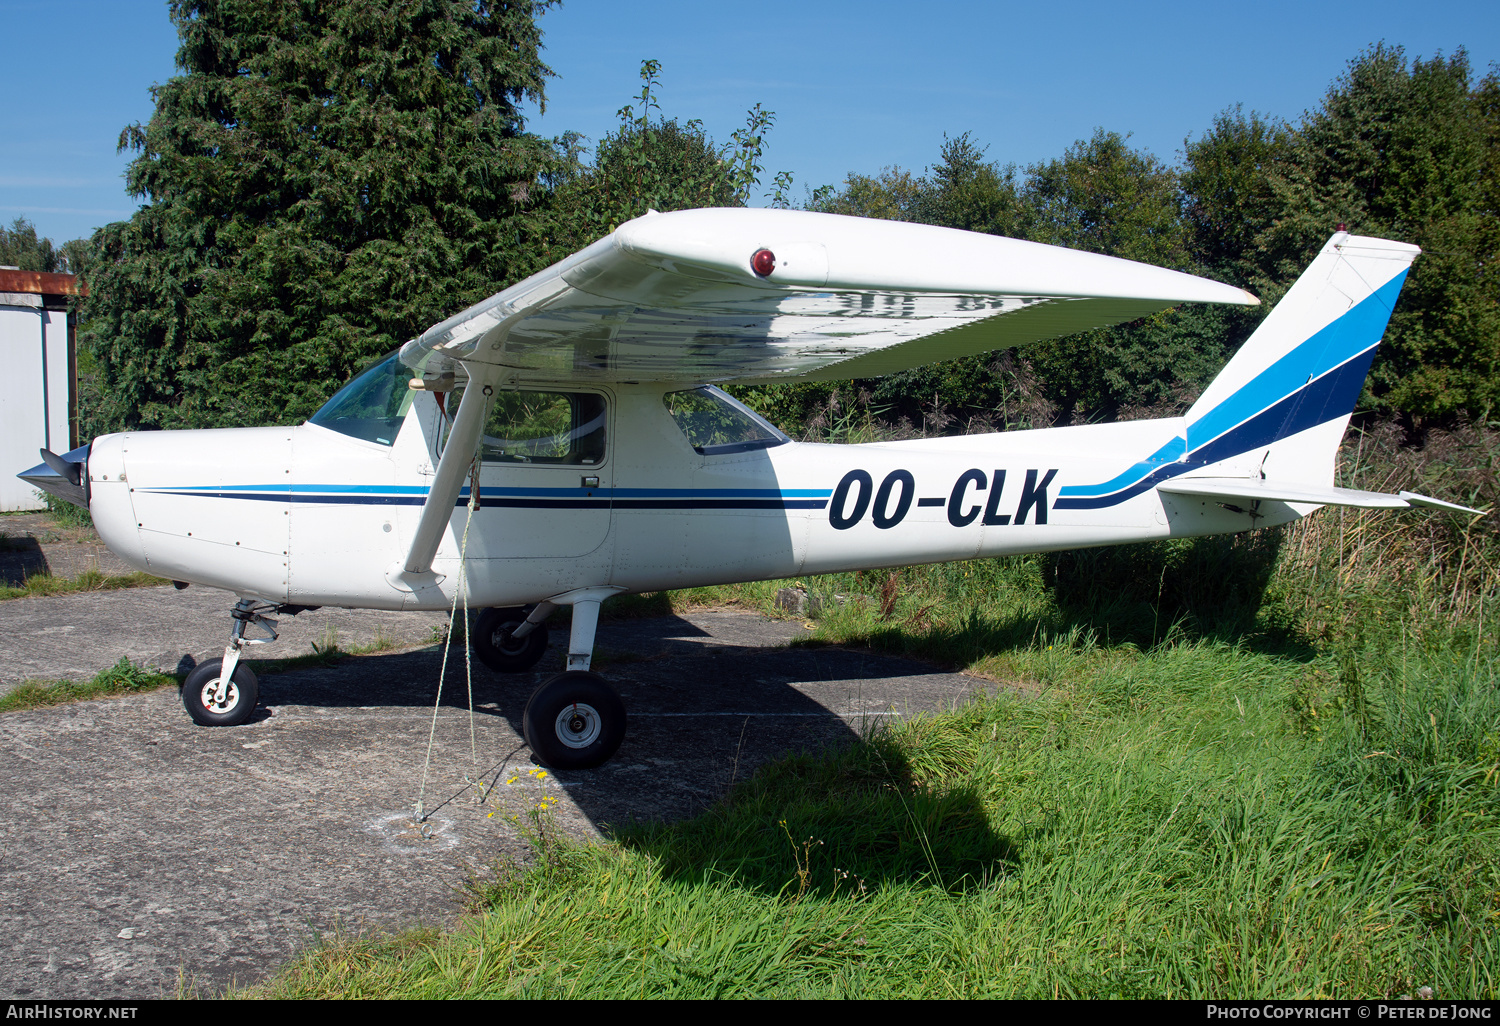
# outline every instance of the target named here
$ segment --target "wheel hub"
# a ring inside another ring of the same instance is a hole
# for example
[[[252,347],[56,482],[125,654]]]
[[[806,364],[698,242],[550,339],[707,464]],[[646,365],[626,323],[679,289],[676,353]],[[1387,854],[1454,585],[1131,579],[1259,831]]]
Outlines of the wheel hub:
[[[205,708],[217,713],[222,713],[233,708],[239,701],[239,689],[232,680],[226,681],[221,678],[216,678],[206,683],[201,692],[201,699]]]
[[[525,650],[525,639],[516,639],[512,636],[519,625],[513,623],[504,625],[493,633],[491,642],[494,647],[508,655],[516,655]]]
[[[578,749],[586,748],[597,740],[602,730],[602,719],[598,711],[591,705],[584,703],[576,703],[564,707],[557,716],[555,723],[555,730],[558,740],[569,748]]]

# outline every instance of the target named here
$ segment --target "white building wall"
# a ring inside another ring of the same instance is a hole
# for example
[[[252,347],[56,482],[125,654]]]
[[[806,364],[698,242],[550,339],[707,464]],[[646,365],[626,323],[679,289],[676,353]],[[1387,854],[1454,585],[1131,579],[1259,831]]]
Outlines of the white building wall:
[[[39,295],[8,293],[0,295],[0,367],[4,367],[4,386],[0,388],[0,511],[42,509],[45,505],[35,489],[14,476],[42,462],[38,451],[44,446],[60,453],[69,450],[69,374],[66,312],[43,310]]]

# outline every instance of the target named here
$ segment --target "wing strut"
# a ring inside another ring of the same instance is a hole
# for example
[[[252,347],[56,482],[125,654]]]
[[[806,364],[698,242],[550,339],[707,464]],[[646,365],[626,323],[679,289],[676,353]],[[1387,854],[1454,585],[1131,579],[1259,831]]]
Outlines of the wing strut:
[[[410,578],[428,574],[445,529],[450,521],[466,476],[472,462],[494,391],[494,381],[499,378],[500,368],[472,364],[468,367],[470,376],[420,517],[409,552],[399,576]]]

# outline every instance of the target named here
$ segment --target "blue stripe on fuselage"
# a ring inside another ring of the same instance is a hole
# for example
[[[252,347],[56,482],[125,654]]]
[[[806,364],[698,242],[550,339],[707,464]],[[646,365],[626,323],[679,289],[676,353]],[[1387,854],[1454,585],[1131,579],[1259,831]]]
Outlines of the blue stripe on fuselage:
[[[1349,413],[1357,399],[1377,347],[1371,347],[1348,362],[1192,453],[1187,461],[1164,466],[1126,489],[1103,496],[1061,496],[1054,504],[1054,509],[1096,509],[1116,505],[1176,476],[1261,447]]]
[[[484,487],[479,494],[484,507],[505,508],[593,509],[824,509],[832,489],[750,489],[536,488]],[[316,484],[273,487],[262,485],[201,486],[141,489],[149,493],[291,503],[422,506],[427,500],[427,486],[396,486]],[[467,505],[470,490],[463,488],[455,505]]]
[[[1408,270],[1404,269],[1352,308],[1317,332],[1185,428],[1187,440],[1177,439],[1118,476],[1101,484],[1062,486],[1054,509],[1092,509],[1115,505],[1185,472],[1265,445],[1352,412]],[[1167,463],[1163,458],[1173,445],[1181,445],[1189,457],[1181,462]]]

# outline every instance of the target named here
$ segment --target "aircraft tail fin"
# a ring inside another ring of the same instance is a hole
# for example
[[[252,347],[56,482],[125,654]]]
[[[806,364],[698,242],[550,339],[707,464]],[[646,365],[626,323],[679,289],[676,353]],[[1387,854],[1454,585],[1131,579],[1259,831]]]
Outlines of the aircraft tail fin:
[[[1414,245],[1335,233],[1312,263],[1190,409],[1185,418],[1187,459],[1198,467],[1213,465],[1215,474],[1332,486],[1338,446],[1411,263],[1421,250]]]

